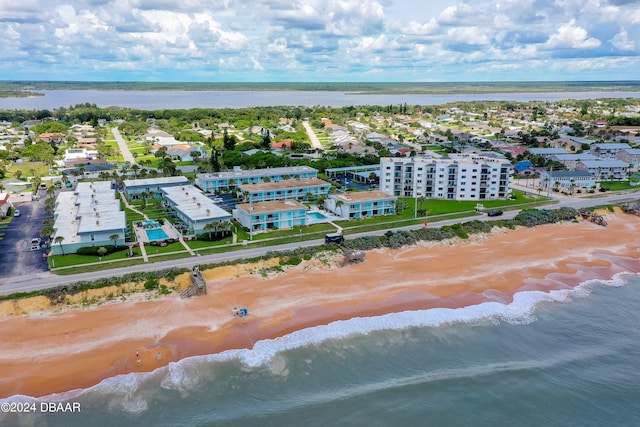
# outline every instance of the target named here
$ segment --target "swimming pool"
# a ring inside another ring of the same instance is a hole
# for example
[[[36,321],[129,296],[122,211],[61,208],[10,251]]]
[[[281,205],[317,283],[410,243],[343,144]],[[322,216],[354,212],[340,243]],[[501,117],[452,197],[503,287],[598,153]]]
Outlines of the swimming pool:
[[[324,215],[318,212],[308,212],[307,215],[308,219],[313,222],[320,222],[328,220],[326,219],[328,218]]]
[[[161,240],[168,239],[168,235],[162,229],[158,228],[159,229],[151,229],[145,230],[148,240],[151,241]]]

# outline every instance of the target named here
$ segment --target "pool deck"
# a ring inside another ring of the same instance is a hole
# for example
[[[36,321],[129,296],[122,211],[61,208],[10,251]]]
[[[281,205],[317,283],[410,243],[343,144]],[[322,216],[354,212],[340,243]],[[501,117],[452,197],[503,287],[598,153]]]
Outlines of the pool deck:
[[[167,221],[165,220],[163,225],[158,228],[162,229],[167,236],[167,239],[173,239],[178,240],[181,236],[179,232]],[[133,225],[137,241],[145,244],[149,244],[152,240],[150,240],[146,232],[148,230],[143,227]],[[161,240],[165,240],[163,239],[157,239],[152,241]]]

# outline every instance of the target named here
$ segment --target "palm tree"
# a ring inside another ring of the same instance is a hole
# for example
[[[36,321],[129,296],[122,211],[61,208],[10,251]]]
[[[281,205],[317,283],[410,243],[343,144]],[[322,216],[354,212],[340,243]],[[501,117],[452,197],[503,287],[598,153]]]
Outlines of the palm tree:
[[[49,197],[52,197],[55,193],[56,189],[54,185],[52,185],[47,188],[46,193]]]
[[[209,240],[212,240],[211,235],[211,234],[213,231],[217,231],[218,227],[216,223],[220,221],[215,221],[213,222],[207,223],[203,228],[203,230],[208,232]]]
[[[114,242],[114,246],[117,250],[117,242],[120,237],[119,234],[115,233],[109,236],[109,239],[113,241]]]
[[[97,251],[98,255],[99,255],[100,259],[108,252],[106,248],[104,247],[99,247]]]
[[[422,213],[424,215],[426,211],[424,205],[426,201],[426,197],[422,196],[418,196],[416,200],[417,205],[421,206],[419,210],[416,206],[416,216],[418,213]]]
[[[63,245],[62,247],[62,242],[63,242],[65,238],[62,236],[56,236],[54,240],[54,244],[55,243],[59,244],[62,252],[62,255],[65,255]]]
[[[140,193],[140,195],[143,199],[144,203],[143,208],[144,210],[147,206],[147,198],[149,197],[149,193],[148,193],[145,191],[144,191]]]
[[[141,167],[137,164],[133,164],[131,167],[131,170],[134,171],[134,176],[137,180],[138,175],[138,171],[140,168]]]
[[[222,221],[221,226],[221,231],[225,233],[230,233],[233,227],[233,225],[231,221]]]
[[[343,216],[342,207],[344,204],[345,203],[341,200],[337,200],[335,204],[336,210],[340,209],[340,216]]]
[[[41,230],[40,234],[44,237],[48,239],[46,240],[50,239],[54,232],[55,231],[52,225],[45,225]]]

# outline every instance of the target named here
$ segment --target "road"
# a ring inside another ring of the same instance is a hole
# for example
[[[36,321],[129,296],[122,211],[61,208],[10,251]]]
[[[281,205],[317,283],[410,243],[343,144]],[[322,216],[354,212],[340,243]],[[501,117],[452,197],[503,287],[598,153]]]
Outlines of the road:
[[[213,264],[225,261],[256,257],[263,255],[269,251],[277,251],[294,250],[301,247],[316,246],[324,243],[323,239],[312,240],[267,247],[252,248],[226,253],[192,257],[147,264],[94,272],[83,273],[65,276],[58,276],[49,272],[36,273],[28,276],[22,275],[0,283],[0,296],[20,292],[26,292],[74,283],[80,281],[91,281],[101,278],[120,276],[131,272],[150,271],[156,271],[173,267],[189,268],[201,264]],[[595,206],[636,201],[640,195],[635,193],[610,195],[594,198],[576,198],[564,197],[552,208],[569,207],[577,209]],[[430,227],[438,227],[471,220],[467,218],[455,219],[428,223]],[[387,230],[378,230],[357,234],[349,235],[350,238],[384,234]],[[510,219],[516,216],[519,210],[506,211],[500,219]],[[473,218],[483,221],[489,221],[499,219],[480,215]],[[422,224],[393,229],[397,230],[405,230],[421,228]]]
[[[312,148],[314,149],[325,150],[315,133],[310,125],[308,120],[303,120],[302,123],[310,140]]]
[[[136,164],[135,158],[130,151],[126,142],[120,133],[118,128],[113,128],[112,131],[121,152],[123,156],[124,161],[129,163],[131,165]]]

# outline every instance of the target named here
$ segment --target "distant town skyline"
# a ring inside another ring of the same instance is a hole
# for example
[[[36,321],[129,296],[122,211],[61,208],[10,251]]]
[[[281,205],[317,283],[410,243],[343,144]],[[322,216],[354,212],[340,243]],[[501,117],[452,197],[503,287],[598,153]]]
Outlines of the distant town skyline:
[[[4,42],[0,54],[0,75],[3,80],[42,80],[190,82],[397,82],[637,80],[640,67],[640,0],[435,0],[423,3],[416,0],[186,0],[179,2],[163,0],[23,0],[19,2],[0,0],[0,33]]]

